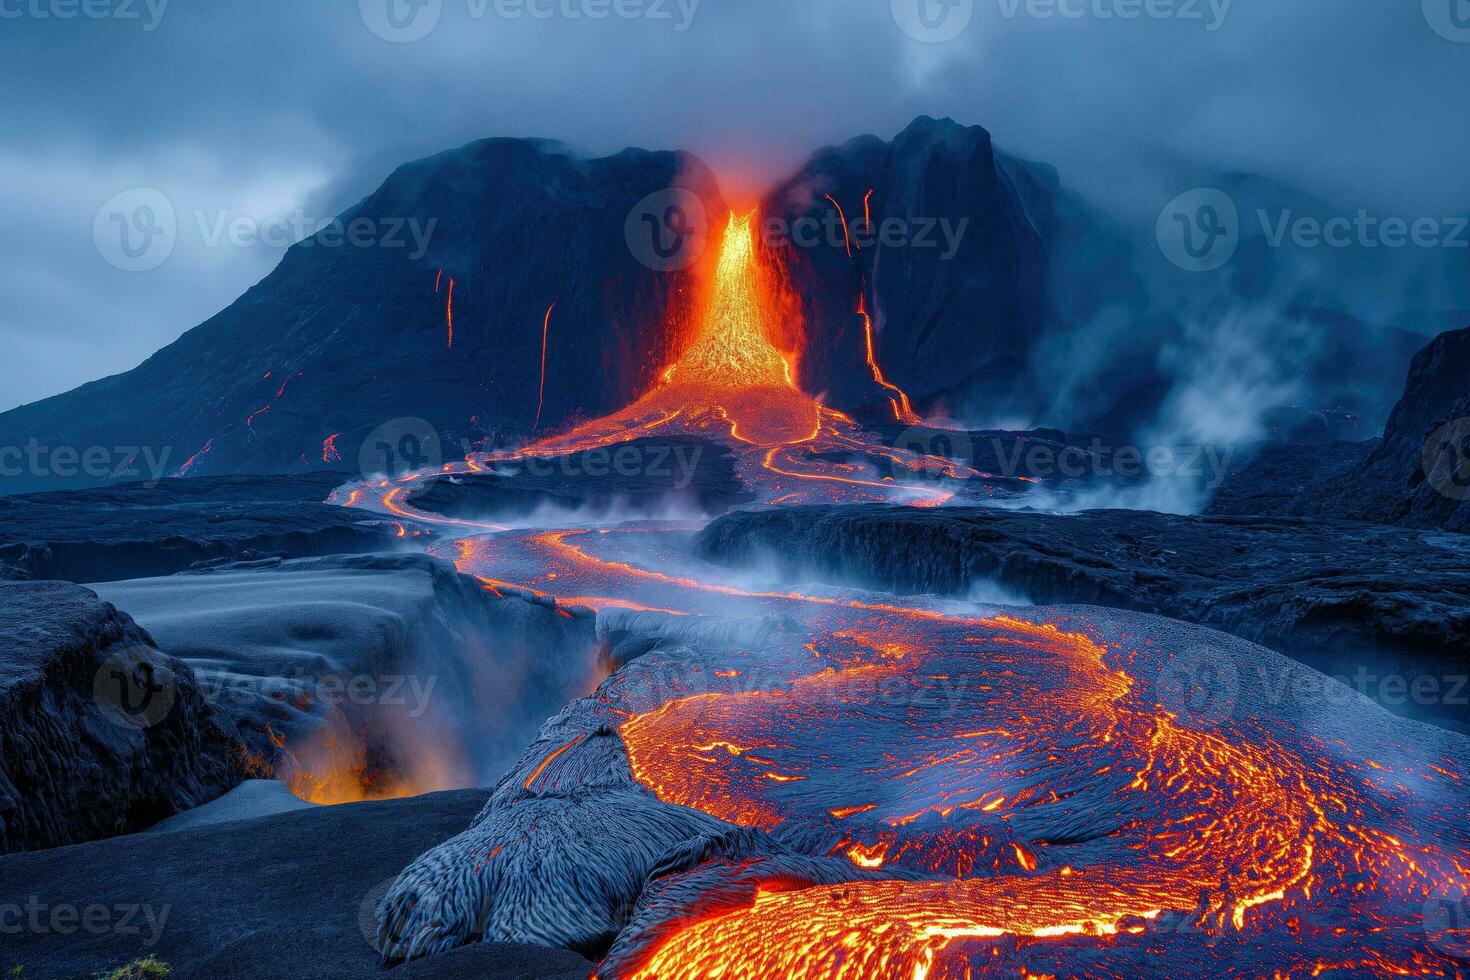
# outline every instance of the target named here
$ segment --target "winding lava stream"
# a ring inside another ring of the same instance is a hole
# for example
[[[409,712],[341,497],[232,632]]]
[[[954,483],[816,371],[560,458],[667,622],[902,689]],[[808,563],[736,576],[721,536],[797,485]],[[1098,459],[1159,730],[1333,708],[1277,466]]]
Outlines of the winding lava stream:
[[[489,472],[527,457],[552,458],[652,437],[695,436],[729,446],[758,506],[875,501],[926,507],[945,505],[951,493],[932,480],[905,484],[879,476],[875,463],[1009,492],[1013,487],[945,460],[885,447],[850,419],[795,390],[788,360],[765,339],[771,285],[755,257],[748,219],[732,219],[713,279],[705,330],[654,391],[624,411],[514,452],[477,454],[436,471],[345,488],[332,499],[448,534],[434,549],[493,590],[519,589],[565,603],[692,615],[789,616],[802,624],[806,639],[775,674],[723,669],[719,686],[682,691],[674,681],[650,705],[619,698],[617,675],[603,690],[637,780],[664,801],[692,807],[735,824],[769,829],[797,819],[823,825],[853,869],[928,871],[932,880],[854,880],[839,889],[764,883],[750,902],[681,920],[647,947],[602,968],[601,976],[675,977],[968,978],[996,941],[1113,943],[1120,936],[1146,936],[1171,914],[1205,937],[1245,933],[1261,948],[1261,966],[1242,976],[1447,975],[1440,950],[1464,935],[1430,935],[1420,910],[1437,896],[1463,896],[1470,869],[1464,826],[1465,759],[1419,759],[1404,745],[1404,763],[1353,758],[1349,746],[1243,710],[1220,724],[1196,725],[1163,707],[1154,686],[1159,655],[1103,644],[1082,625],[959,615],[947,607],[836,590],[818,595],[751,588],[681,549],[698,523],[667,521],[518,529],[425,513],[406,502],[416,486],[437,477]],[[1087,971],[1082,958],[1077,975],[1125,976],[1113,966]]]

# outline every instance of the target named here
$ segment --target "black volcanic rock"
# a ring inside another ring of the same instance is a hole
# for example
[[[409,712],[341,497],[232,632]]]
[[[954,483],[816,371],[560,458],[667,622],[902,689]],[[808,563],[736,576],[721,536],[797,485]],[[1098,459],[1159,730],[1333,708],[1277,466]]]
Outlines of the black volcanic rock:
[[[802,169],[774,190],[762,206],[763,221],[777,219],[790,235],[766,235],[784,264],[805,324],[805,338],[788,338],[788,345],[802,348],[799,382],[806,391],[825,392],[830,403],[843,409],[888,405],[867,364],[863,317],[857,314],[861,297],[873,319],[876,357],[888,381],[904,389],[919,407],[989,395],[996,402],[1010,394],[1047,316],[1045,248],[985,130],[921,116],[890,143],[869,135],[817,152]],[[907,245],[886,244],[882,230],[887,224],[903,230]],[[864,200],[871,189],[871,224],[866,226]],[[847,220],[848,236],[837,223],[839,205]]]
[[[493,138],[400,167],[376,192],[339,217],[347,228],[365,218],[386,237],[397,227],[402,247],[330,246],[322,234],[292,246],[272,273],[220,313],[130,371],[0,415],[0,446],[89,449],[145,446],[166,457],[167,472],[194,475],[357,468],[360,449],[376,428],[399,418],[420,418],[436,432],[445,458],[463,455],[464,445],[518,437],[531,431],[540,407],[543,428],[577,413],[596,416],[625,405],[651,384],[666,363],[675,328],[690,297],[691,272],[656,272],[638,260],[625,238],[625,223],[641,198],[676,185],[692,189],[715,215],[722,211],[710,172],[688,154],[630,149],[600,160],[579,158],[557,143]],[[102,484],[107,475],[61,477],[46,468],[0,482],[0,493]],[[547,345],[545,404],[540,406],[540,370],[545,312],[555,302]],[[410,220],[429,235],[422,256],[404,226]],[[448,347],[447,306],[453,279],[454,344]]]
[[[1223,487],[1210,509],[1212,514],[1275,513],[1363,521],[1470,533],[1470,393],[1470,329],[1442,333],[1414,357],[1402,397],[1391,414],[1381,440],[1358,447],[1313,448],[1294,445],[1271,447]]]
[[[753,499],[736,474],[734,455],[725,446],[690,438],[636,440],[622,445],[550,458],[527,457],[508,465],[504,473],[467,475],[438,480],[411,495],[408,502],[419,509],[456,518],[518,518],[543,508],[601,514],[613,509],[644,516],[666,513],[670,507],[683,504],[714,513]]]
[[[138,830],[180,811],[209,801],[243,779],[243,747],[219,726],[189,667],[159,651],[145,630],[88,590],[61,582],[0,583],[0,853],[61,846]]]
[[[375,551],[389,547],[393,530],[388,522],[365,518],[362,513],[323,503],[332,490],[348,480],[344,474],[324,473],[294,477],[248,476],[162,480],[156,485],[130,484],[79,491],[60,491],[0,498],[0,579],[6,578],[4,565],[11,565],[11,576],[92,583],[173,574],[199,563],[276,556],[290,558]]]
[[[737,512],[714,521],[698,538],[702,555],[727,564],[771,563],[789,573],[907,593],[964,594],[991,583],[1038,603],[1082,603],[1150,612],[1231,632],[1309,663],[1328,673],[1353,677],[1361,667],[1377,676],[1433,676],[1441,681],[1442,702],[1411,707],[1440,721],[1470,726],[1465,697],[1449,697],[1449,678],[1470,674],[1470,553],[1455,538],[1435,532],[1297,518],[1195,518],[1129,511],[1095,511],[1069,516],[975,508],[916,509],[854,506]]]
[[[0,894],[23,909],[33,899],[49,922],[50,909],[107,907],[110,928],[63,933],[52,929],[25,929],[6,935],[0,969],[22,966],[26,980],[74,980],[149,953],[172,967],[171,980],[276,980],[283,977],[352,980],[374,976],[444,980],[466,978],[585,980],[593,966],[570,951],[489,943],[388,972],[369,942],[375,931],[374,904],[393,877],[413,856],[465,827],[485,801],[486,791],[467,790],[400,800],[326,807],[160,834],[140,834],[66,848],[0,857]]]

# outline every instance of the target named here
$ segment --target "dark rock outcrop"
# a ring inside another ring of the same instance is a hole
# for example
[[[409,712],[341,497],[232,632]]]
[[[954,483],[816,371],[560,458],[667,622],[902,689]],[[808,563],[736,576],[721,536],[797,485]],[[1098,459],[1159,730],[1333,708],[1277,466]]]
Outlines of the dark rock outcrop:
[[[1402,397],[1389,418],[1381,440],[1359,446],[1314,447],[1272,446],[1227,484],[1210,507],[1213,514],[1273,513],[1364,521],[1470,533],[1470,387],[1470,329],[1442,333],[1414,357]]]
[[[129,617],[84,588],[60,582],[0,583],[0,853],[55,847],[139,830],[181,810],[208,802],[243,779],[244,748],[219,725],[189,666],[158,651],[149,635]]]
[[[1149,612],[1221,629],[1296,657],[1332,675],[1371,674],[1374,689],[1389,676],[1436,678],[1439,695],[1424,702],[1383,700],[1389,708],[1448,724],[1470,726],[1469,690],[1453,690],[1456,679],[1470,672],[1470,553],[1455,539],[1432,532],[1296,518],[1193,518],[1132,511],[1096,511],[1066,516],[975,508],[927,510],[881,507],[814,507],[735,513],[713,522],[699,537],[703,555],[723,563],[770,562],[789,573],[907,593],[962,594],[989,582],[1039,603],[1084,603]]]
[[[155,485],[141,483],[79,491],[62,491],[0,498],[0,563],[10,563],[19,577],[92,583],[171,574],[204,562],[281,556],[290,558],[377,551],[389,546],[394,530],[387,522],[370,519],[358,512],[322,503],[348,477],[339,473],[321,473],[290,478],[257,476],[164,480]]]
[[[418,509],[456,518],[514,518],[545,508],[590,513],[618,510],[635,516],[667,513],[669,507],[681,505],[716,513],[753,498],[736,474],[734,455],[725,446],[694,439],[639,439],[619,446],[551,458],[527,457],[506,465],[501,473],[458,476],[437,480],[408,499]]]
[[[1045,249],[986,130],[922,116],[889,143],[871,135],[819,151],[799,171],[775,189],[761,207],[763,221],[782,232],[768,237],[798,299],[805,335],[787,338],[787,346],[801,350],[799,382],[805,391],[824,392],[830,404],[843,409],[889,406],[867,363],[867,340],[859,303],[873,318],[874,353],[887,379],[907,392],[919,407],[985,396],[998,403],[1009,399],[1047,316]]]
[[[356,468],[360,449],[379,426],[401,418],[421,418],[436,432],[446,458],[463,454],[462,446],[528,434],[539,414],[543,428],[579,412],[595,416],[623,406],[657,379],[691,294],[692,272],[658,272],[639,261],[624,236],[629,216],[646,196],[678,185],[704,200],[711,215],[724,213],[710,172],[689,154],[630,149],[602,159],[583,159],[557,143],[491,138],[398,168],[377,191],[339,217],[343,225],[373,228],[375,244],[397,231],[398,244],[356,248],[329,230],[293,246],[270,275],[221,312],[132,370],[0,415],[0,446],[149,447],[175,473],[194,475]],[[103,484],[107,475],[63,477],[48,472],[6,478],[0,493]],[[544,317],[554,302],[547,349],[544,407],[539,401]],[[448,309],[453,282],[454,346],[448,344]],[[427,240],[420,255],[410,227]]]
[[[44,927],[53,909],[107,909],[108,929],[22,929],[4,936],[3,969],[21,966],[27,979],[88,977],[147,953],[170,965],[172,980],[273,980],[283,977],[353,980],[384,974],[372,945],[374,904],[393,877],[414,855],[463,828],[486,799],[484,791],[468,790],[403,800],[325,807],[162,834],[136,835],[61,849],[0,857],[0,894],[21,908],[38,907]],[[413,965],[390,975],[425,980],[489,976],[509,980],[586,980],[592,965],[569,951],[510,945],[484,945]]]

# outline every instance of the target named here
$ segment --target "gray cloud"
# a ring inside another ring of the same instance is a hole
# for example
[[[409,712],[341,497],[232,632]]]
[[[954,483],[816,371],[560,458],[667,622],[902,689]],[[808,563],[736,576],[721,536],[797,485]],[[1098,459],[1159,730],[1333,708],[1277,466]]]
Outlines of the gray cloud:
[[[1066,182],[1124,215],[1144,219],[1190,183],[1222,170],[1254,171],[1351,208],[1373,207],[1405,214],[1465,213],[1470,196],[1462,175],[1470,144],[1463,99],[1470,84],[1470,47],[1433,32],[1417,1],[1235,0],[1214,30],[1224,0],[1150,0],[1202,13],[1203,20],[1101,17],[1129,9],[1130,0],[1059,0],[1082,17],[1040,17],[1054,0],[977,0],[969,29],[947,44],[920,44],[898,28],[888,0],[702,0],[607,0],[603,9],[668,9],[671,18],[499,18],[495,0],[476,18],[477,0],[444,0],[437,28],[416,43],[389,43],[367,29],[357,3],[263,0],[239,5],[135,0],[126,8],[140,17],[56,18],[57,0],[0,0],[1,178],[0,333],[13,353],[0,367],[0,409],[128,368],[231,301],[272,266],[278,250],[203,246],[186,217],[175,254],[151,273],[123,273],[103,263],[92,243],[92,218],[101,203],[130,185],[157,186],[185,216],[195,209],[267,217],[299,209],[325,218],[368,192],[397,163],[489,135],[554,136],[591,153],[631,146],[691,149],[712,162],[736,196],[749,196],[821,145],[871,131],[889,137],[920,112],[987,126],[1004,147],[1057,165]],[[587,11],[600,0],[526,0]],[[98,0],[99,10],[121,13],[123,0]]]

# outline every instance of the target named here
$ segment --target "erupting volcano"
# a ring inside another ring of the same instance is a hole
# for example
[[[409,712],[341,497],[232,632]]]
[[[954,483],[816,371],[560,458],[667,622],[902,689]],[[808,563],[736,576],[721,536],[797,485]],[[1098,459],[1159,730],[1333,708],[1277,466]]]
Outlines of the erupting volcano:
[[[413,507],[411,494],[433,478],[483,477],[526,460],[574,456],[656,436],[714,442],[733,454],[740,478],[763,508],[814,502],[942,505],[961,489],[971,501],[1018,486],[944,459],[894,448],[794,387],[790,359],[771,342],[787,304],[751,233],[753,215],[732,216],[708,283],[701,326],[658,386],[625,410],[515,451],[476,454],[432,472],[341,488],[334,499],[450,535],[430,549],[493,590],[596,609],[614,668],[596,691],[547,723],[471,828],[407,868],[380,907],[380,945],[388,960],[411,959],[479,940],[571,947],[601,960],[596,977],[969,980],[980,975],[1126,977],[1189,972],[1217,976],[1434,975],[1461,939],[1455,926],[1423,927],[1426,906],[1462,902],[1470,872],[1463,738],[1394,720],[1359,698],[1308,716],[1274,694],[1304,668],[1242,640],[1137,614],[1078,608],[967,612],[937,600],[895,598],[852,588],[762,586],[696,558],[690,545],[699,521],[579,522],[525,529],[441,516]],[[1197,712],[1190,664],[1201,652],[1234,665],[1238,686],[1223,716]],[[877,365],[864,297],[868,366],[900,422],[919,419]],[[908,484],[880,471],[925,475]]]

